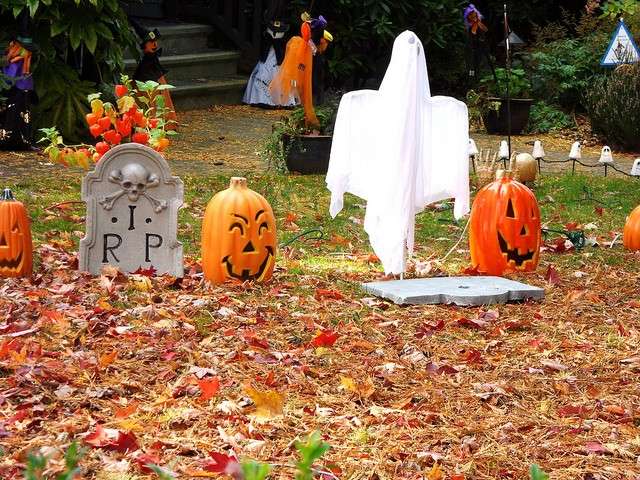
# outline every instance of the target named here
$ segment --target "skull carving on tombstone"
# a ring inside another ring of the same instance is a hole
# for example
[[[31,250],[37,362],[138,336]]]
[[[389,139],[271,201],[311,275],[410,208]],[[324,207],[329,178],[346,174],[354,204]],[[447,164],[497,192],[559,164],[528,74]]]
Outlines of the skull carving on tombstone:
[[[130,200],[134,202],[138,200],[139,196],[144,194],[147,189],[158,185],[159,181],[158,176],[147,171],[145,167],[136,163],[125,165],[121,170],[115,170],[110,173],[109,180],[120,185]]]

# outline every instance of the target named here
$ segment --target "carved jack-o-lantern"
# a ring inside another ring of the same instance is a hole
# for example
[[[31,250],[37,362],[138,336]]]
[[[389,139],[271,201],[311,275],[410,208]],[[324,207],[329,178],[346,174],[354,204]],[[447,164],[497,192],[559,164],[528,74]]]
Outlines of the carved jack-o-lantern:
[[[214,283],[220,283],[230,278],[242,281],[250,280],[265,281],[271,278],[275,263],[276,243],[275,219],[271,207],[264,197],[248,188],[245,178],[235,177],[231,179],[229,188],[216,194],[209,203],[205,212],[202,228],[202,265],[205,278]]]
[[[636,251],[640,250],[640,205],[631,212],[626,221],[623,232],[623,244],[626,249],[632,251]]]
[[[32,271],[32,242],[29,217],[23,204],[15,200],[10,190],[6,188],[0,196],[0,277],[10,277],[29,276]]]
[[[538,265],[541,240],[541,225],[539,208],[534,193],[524,185],[512,179],[509,171],[504,176],[488,185],[478,192],[471,211],[469,240],[473,266],[480,272],[492,275],[501,275],[506,272],[517,271],[534,271]]]

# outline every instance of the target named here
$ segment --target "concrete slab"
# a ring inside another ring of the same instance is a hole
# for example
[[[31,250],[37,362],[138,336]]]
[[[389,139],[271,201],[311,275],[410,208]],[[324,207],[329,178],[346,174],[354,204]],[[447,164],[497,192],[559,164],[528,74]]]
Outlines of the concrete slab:
[[[499,277],[491,276],[476,276],[472,277],[444,277],[390,281],[374,282],[362,284],[363,291],[390,300],[399,305],[412,304],[454,304],[462,306],[472,306],[493,304],[530,299],[539,300],[544,298],[544,289]]]

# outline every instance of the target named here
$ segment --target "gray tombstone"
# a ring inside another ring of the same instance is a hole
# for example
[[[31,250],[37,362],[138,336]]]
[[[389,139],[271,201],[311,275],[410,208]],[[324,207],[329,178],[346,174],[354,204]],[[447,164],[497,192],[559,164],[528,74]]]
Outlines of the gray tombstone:
[[[124,273],[131,273],[141,267],[145,269],[152,267],[156,269],[158,274],[170,274],[177,277],[183,277],[183,245],[177,241],[177,214],[183,203],[184,183],[177,177],[171,175],[169,166],[164,158],[151,148],[133,142],[114,147],[104,155],[94,170],[86,175],[82,184],[82,200],[87,204],[86,225],[86,236],[80,241],[79,270],[99,275],[103,267],[108,264],[117,267]]]

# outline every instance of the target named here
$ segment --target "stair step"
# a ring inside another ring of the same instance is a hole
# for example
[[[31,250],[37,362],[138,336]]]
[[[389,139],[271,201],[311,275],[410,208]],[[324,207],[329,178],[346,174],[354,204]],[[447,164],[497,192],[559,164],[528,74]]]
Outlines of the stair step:
[[[240,104],[247,82],[247,78],[236,76],[205,79],[182,80],[174,83],[175,88],[171,90],[171,95],[177,110],[187,110],[192,109],[207,108],[213,105],[225,105]]]
[[[232,75],[237,74],[237,63],[241,53],[234,51],[219,51],[211,50],[206,52],[177,55],[163,55],[160,59],[162,66],[170,71],[166,77],[169,83],[181,80],[196,78],[208,78]],[[127,59],[125,62],[125,71],[129,73],[134,73],[137,63],[134,59]]]
[[[208,48],[208,37],[213,31],[213,27],[208,25],[188,23],[181,24],[175,23],[169,24],[143,23],[145,27],[151,30],[157,27],[161,34],[160,45],[165,56],[170,55],[183,55]]]

